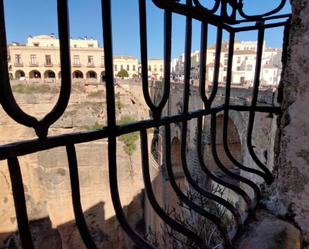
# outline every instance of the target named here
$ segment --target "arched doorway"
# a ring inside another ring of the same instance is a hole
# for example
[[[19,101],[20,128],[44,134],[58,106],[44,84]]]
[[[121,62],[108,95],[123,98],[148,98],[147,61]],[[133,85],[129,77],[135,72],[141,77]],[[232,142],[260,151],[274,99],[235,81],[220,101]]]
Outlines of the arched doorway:
[[[97,79],[97,73],[93,71],[88,71],[86,74],[86,78],[89,79]]]
[[[47,79],[55,79],[56,77],[55,73],[51,70],[47,70],[44,74],[44,78]]]
[[[25,79],[25,72],[21,70],[19,70],[15,72],[15,79],[17,80],[21,80]]]
[[[40,79],[41,77],[41,73],[39,71],[35,70],[31,71],[29,74],[29,78],[32,79]]]
[[[73,79],[83,79],[83,73],[81,71],[77,70],[73,72]]]

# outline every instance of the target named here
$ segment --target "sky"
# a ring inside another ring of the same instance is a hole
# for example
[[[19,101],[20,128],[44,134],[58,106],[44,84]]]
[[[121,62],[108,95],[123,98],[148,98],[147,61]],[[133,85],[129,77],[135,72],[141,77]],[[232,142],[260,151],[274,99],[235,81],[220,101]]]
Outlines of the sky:
[[[15,42],[25,43],[28,35],[52,34],[58,35],[57,20],[57,10],[56,0],[4,0],[7,36],[8,43]],[[113,51],[114,55],[130,55],[140,58],[139,34],[139,23],[138,0],[111,0],[112,6],[113,40]],[[71,38],[87,37],[97,39],[102,47],[103,42],[100,0],[69,0],[70,30]],[[146,0],[147,4],[148,53],[148,58],[163,58],[163,11],[159,9],[153,4],[151,0]],[[174,14],[172,28],[172,58],[177,57],[183,53],[184,49],[185,19],[184,17]],[[281,0],[244,0],[244,5],[245,11],[249,14],[262,13],[276,7]],[[282,29],[277,28],[267,32],[265,38],[268,47],[282,47]],[[200,23],[193,21],[192,51],[199,50],[200,32]],[[242,40],[256,40],[257,36],[255,32],[245,32],[235,38]],[[208,41],[209,45],[215,43],[215,28],[210,27]],[[287,4],[282,13],[290,13],[290,6]],[[215,0],[201,0],[200,2],[204,4],[210,4]],[[224,34],[224,39],[227,39],[227,34]]]

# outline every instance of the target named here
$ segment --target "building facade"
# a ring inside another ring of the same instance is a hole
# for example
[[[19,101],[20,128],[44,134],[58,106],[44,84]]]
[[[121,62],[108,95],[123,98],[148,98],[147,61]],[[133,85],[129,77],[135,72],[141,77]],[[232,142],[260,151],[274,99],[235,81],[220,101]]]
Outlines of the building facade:
[[[122,70],[126,70],[128,73],[128,78],[134,78],[138,77],[138,68],[139,66],[138,59],[132,56],[115,56],[113,57],[114,69],[114,76],[117,77],[118,73]]]
[[[249,87],[253,85],[256,63],[257,45],[257,41],[236,41],[234,45],[234,53],[232,69],[232,84],[240,86]],[[265,41],[264,43],[263,56],[261,68],[261,84],[264,86],[277,86],[279,83],[281,72],[281,49],[273,48],[267,48]],[[216,48],[216,45],[212,45],[207,48],[206,75],[206,83],[211,85],[214,80]],[[219,84],[225,84],[227,75],[228,59],[228,54],[229,46],[228,42],[223,42],[220,55],[219,74],[218,80]],[[175,81],[182,81],[184,78],[184,53],[180,57],[172,60],[172,76]],[[200,51],[191,52],[191,80],[199,80],[200,64]]]
[[[54,82],[61,79],[61,68],[60,61],[59,40],[53,35],[41,35],[33,37],[29,37],[26,44],[22,44],[14,43],[8,46],[10,79],[32,81],[33,82],[39,81],[48,82]],[[100,48],[97,40],[84,38],[82,39],[70,39],[71,51],[71,68],[73,80],[78,81],[86,80],[90,81],[99,82],[105,77],[104,52],[103,48]]]

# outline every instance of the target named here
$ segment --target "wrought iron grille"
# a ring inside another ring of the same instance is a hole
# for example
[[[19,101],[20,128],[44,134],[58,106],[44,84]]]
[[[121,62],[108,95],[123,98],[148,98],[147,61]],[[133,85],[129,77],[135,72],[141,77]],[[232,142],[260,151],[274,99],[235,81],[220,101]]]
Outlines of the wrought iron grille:
[[[253,181],[232,172],[223,165],[216,150],[216,117],[219,112],[224,112],[224,150],[228,157],[239,169],[261,176],[267,184],[272,183],[273,177],[268,168],[260,161],[253,148],[252,135],[256,112],[280,113],[280,106],[258,106],[257,101],[259,90],[261,65],[265,30],[280,27],[285,27],[285,38],[288,34],[290,14],[282,15],[278,14],[286,4],[286,0],[281,0],[277,8],[260,15],[249,15],[244,12],[244,0],[215,0],[212,8],[207,8],[198,0],[175,1],[171,0],[153,0],[154,4],[164,11],[164,76],[163,83],[164,87],[162,99],[156,105],[149,95],[147,53],[146,0],[139,0],[140,38],[142,74],[142,86],[145,100],[152,114],[152,118],[148,120],[120,126],[116,125],[115,104],[115,95],[113,69],[111,10],[111,0],[101,0],[106,72],[106,95],[108,123],[106,127],[95,131],[67,134],[59,136],[48,136],[49,127],[59,119],[66,109],[70,97],[71,87],[71,81],[68,4],[68,0],[58,0],[58,22],[61,57],[61,87],[58,101],[50,113],[40,120],[24,112],[16,102],[11,89],[8,68],[6,31],[3,0],[0,3],[0,98],[2,107],[11,118],[22,125],[33,128],[37,135],[37,139],[2,145],[0,149],[0,160],[6,160],[9,168],[19,232],[23,247],[29,249],[34,248],[29,225],[22,177],[19,162],[19,157],[24,155],[57,147],[65,147],[68,157],[72,195],[72,200],[77,227],[87,248],[97,248],[88,230],[81,205],[78,172],[75,145],[104,138],[108,138],[109,181],[112,200],[116,215],[122,227],[135,243],[138,248],[156,248],[129,226],[121,204],[117,183],[116,138],[121,135],[138,131],[140,135],[143,173],[145,189],[148,198],[154,210],[164,222],[178,232],[195,241],[197,247],[206,249],[207,245],[198,235],[169,216],[160,206],[157,201],[152,188],[149,170],[149,163],[147,143],[148,136],[146,130],[150,128],[164,127],[165,133],[165,162],[169,180],[176,194],[181,201],[197,213],[207,218],[216,224],[224,239],[224,246],[231,249],[233,240],[220,219],[190,200],[177,185],[171,164],[171,134],[170,125],[174,123],[182,123],[181,156],[184,172],[187,180],[192,188],[203,196],[216,202],[229,209],[234,216],[240,231],[243,224],[238,209],[226,200],[200,187],[190,174],[186,160],[186,147],[187,125],[189,120],[198,120],[197,147],[201,169],[208,177],[243,197],[250,210],[254,211],[256,203],[243,189],[218,177],[209,170],[203,161],[202,148],[202,140],[203,118],[207,116],[211,117],[212,150],[215,161],[220,169],[227,175],[251,187],[255,194],[255,200],[260,200],[260,189]],[[258,36],[255,73],[251,104],[247,106],[234,105],[230,104],[231,79],[235,37],[238,32],[256,31]],[[185,51],[183,104],[182,113],[172,116],[162,116],[162,111],[167,104],[170,92],[171,54],[172,21],[174,12],[186,17]],[[245,166],[234,158],[227,145],[228,115],[231,110],[249,113],[249,120],[247,130],[247,147],[252,158],[260,169],[255,169]],[[189,105],[192,29],[192,20],[198,20],[201,25],[200,60],[200,96],[204,104],[204,109],[189,111]],[[221,107],[211,107],[217,93],[223,30],[229,33],[228,57],[225,102]],[[217,29],[217,34],[214,79],[211,93],[208,98],[205,90],[206,56],[208,25],[214,25]],[[283,49],[283,65],[287,50]]]

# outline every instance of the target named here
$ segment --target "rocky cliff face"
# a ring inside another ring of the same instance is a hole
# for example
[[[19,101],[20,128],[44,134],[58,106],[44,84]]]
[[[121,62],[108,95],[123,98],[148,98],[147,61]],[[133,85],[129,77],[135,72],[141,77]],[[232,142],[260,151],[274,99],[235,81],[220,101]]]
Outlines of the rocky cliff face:
[[[70,180],[68,165],[65,148],[58,148],[28,155],[20,158],[29,218],[31,222],[31,227],[37,248],[84,248],[79,233],[75,224],[71,198]],[[131,242],[127,239],[116,220],[110,196],[108,173],[107,146],[106,140],[102,140],[76,145],[82,205],[91,234],[100,248],[122,248],[125,244],[130,245]],[[96,129],[103,126],[106,121],[105,91],[102,86],[91,86],[75,85],[73,91],[69,105],[65,113],[51,129],[49,135],[63,134],[69,132]],[[135,141],[136,149],[131,156],[131,160],[124,150],[122,141],[118,140],[117,154],[119,186],[121,200],[130,223],[133,227],[137,226],[143,217],[142,206],[143,195],[140,191],[143,187],[141,175],[141,164],[139,142]],[[9,175],[6,162],[2,161],[0,165],[0,204],[0,248],[19,248],[19,240],[15,232],[17,227]],[[14,93],[18,102],[25,111],[40,118],[52,108],[56,100],[59,87],[55,86],[44,87],[44,91],[39,86],[35,86],[37,90],[30,92],[25,91],[26,87],[19,86]],[[147,118],[148,112],[141,97],[140,87],[132,86],[130,91],[125,88],[117,86],[116,104],[118,121],[128,117],[137,120]],[[4,111],[0,109],[0,124],[1,144],[27,139],[34,138],[35,134],[32,130],[13,122]]]

